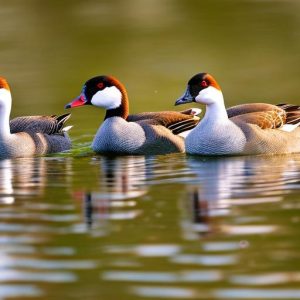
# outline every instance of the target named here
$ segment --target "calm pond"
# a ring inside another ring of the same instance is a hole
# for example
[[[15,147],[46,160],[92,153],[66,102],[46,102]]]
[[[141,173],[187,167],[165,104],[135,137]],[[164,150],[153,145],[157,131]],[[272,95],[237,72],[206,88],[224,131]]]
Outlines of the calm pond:
[[[73,109],[69,124],[74,126],[70,133],[74,146],[70,152],[43,157],[5,160],[0,161],[0,299],[34,299],[38,300],[95,299],[115,300],[126,299],[239,299],[300,299],[300,154],[290,155],[206,158],[176,154],[160,156],[97,156],[88,148],[104,115],[104,111],[91,107]],[[221,85],[228,106],[244,102],[300,103],[298,86],[300,78],[300,2],[295,0],[269,1],[224,0],[200,1],[193,0],[109,1],[84,0],[64,1],[13,0],[1,1],[0,24],[1,75],[7,77],[13,96],[12,117],[22,115],[64,113],[64,105],[80,93],[82,84],[90,77],[103,74],[116,75],[128,89],[132,112],[174,109],[174,101],[184,90],[187,80],[196,73],[203,71],[212,73]]]

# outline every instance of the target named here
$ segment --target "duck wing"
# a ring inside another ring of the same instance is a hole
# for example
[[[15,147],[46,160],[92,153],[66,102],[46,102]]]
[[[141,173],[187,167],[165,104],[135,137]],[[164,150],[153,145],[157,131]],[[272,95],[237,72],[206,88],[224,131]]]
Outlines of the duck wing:
[[[30,116],[18,117],[10,120],[10,129],[12,134],[20,132],[35,133],[42,133],[50,135],[53,134],[58,134],[62,133],[62,131],[64,124],[69,118],[71,114],[64,114],[59,116],[54,115],[50,116]]]
[[[232,121],[236,123],[244,123],[253,124],[258,126],[262,129],[274,129],[282,127],[286,122],[286,115],[284,111],[283,112],[269,111],[266,111],[262,112],[254,112],[236,116],[229,119]]]
[[[298,126],[300,122],[300,107],[296,105],[286,104],[281,104],[275,105],[263,103],[255,103],[251,104],[244,104],[240,105],[227,109],[228,115],[232,121],[237,122],[243,122],[257,125],[258,126],[263,129],[276,129],[281,128],[287,125],[294,125],[294,128]]]
[[[187,130],[194,128],[198,123],[200,118],[194,115],[200,111],[197,110],[189,109],[182,112],[171,111],[153,112],[149,112],[141,113],[133,115],[129,115],[127,119],[128,122],[142,122],[143,124],[147,123],[150,125],[160,125],[165,127],[172,131],[173,134],[178,134]]]
[[[282,112],[283,110],[282,108],[276,105],[264,103],[247,103],[249,104],[244,104],[238,105],[228,108],[227,109],[227,113],[229,118],[246,114],[251,113],[270,111],[275,111]]]

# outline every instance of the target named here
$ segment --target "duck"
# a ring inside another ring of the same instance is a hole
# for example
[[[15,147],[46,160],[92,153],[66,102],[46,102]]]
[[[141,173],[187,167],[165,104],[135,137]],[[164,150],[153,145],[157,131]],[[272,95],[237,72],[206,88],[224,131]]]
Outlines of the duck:
[[[28,157],[36,155],[42,155],[69,150],[71,147],[71,141],[67,132],[72,126],[64,127],[64,123],[69,119],[70,114],[43,116],[24,116],[15,118],[10,121],[10,116],[12,101],[11,91],[7,81],[4,77],[0,77],[0,159]]]
[[[133,115],[129,115],[129,100],[127,92],[124,85],[115,77],[108,75],[100,75],[92,78],[86,81],[79,96],[65,106],[66,109],[87,105],[92,105],[98,107],[104,108],[106,112],[103,122],[99,128],[94,138],[91,146],[94,152],[98,153],[107,154],[142,155],[150,155],[176,153],[182,153],[185,151],[184,140],[184,135],[187,135],[187,131],[195,127],[199,120],[197,116],[201,110],[197,109],[189,109],[183,112],[173,111],[146,112]]]
[[[184,94],[176,100],[175,105],[179,105],[194,102],[206,105],[206,110],[204,116],[197,126],[189,133],[185,140],[186,153],[196,155],[206,155],[210,156],[227,155],[248,155],[271,154],[284,154],[300,152],[300,130],[299,126],[300,114],[299,106],[283,103],[276,105],[265,103],[249,103],[237,105],[226,110],[224,99],[220,86],[212,75],[205,73],[198,73],[189,80]]]

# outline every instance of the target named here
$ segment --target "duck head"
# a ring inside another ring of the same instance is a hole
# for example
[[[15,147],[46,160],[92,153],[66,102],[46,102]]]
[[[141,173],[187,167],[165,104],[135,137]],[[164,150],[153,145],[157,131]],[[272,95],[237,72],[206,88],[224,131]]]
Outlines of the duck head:
[[[128,114],[128,103],[127,94],[124,86],[115,78],[111,76],[97,76],[90,79],[84,84],[80,95],[72,101],[65,106],[66,109],[86,105],[92,105],[106,109],[110,116],[121,116],[126,118]]]
[[[195,102],[203,104],[208,105],[212,104],[223,99],[222,93],[220,87],[214,78],[210,74],[206,73],[200,73],[193,76],[188,82],[186,90],[182,96],[175,102],[175,105],[186,104],[184,103]]]

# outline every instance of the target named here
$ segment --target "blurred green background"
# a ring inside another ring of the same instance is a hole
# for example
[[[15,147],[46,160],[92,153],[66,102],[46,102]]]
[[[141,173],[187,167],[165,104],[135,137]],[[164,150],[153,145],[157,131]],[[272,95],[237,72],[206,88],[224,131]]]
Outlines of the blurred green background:
[[[62,113],[66,103],[79,94],[83,83],[92,76],[106,74],[114,75],[124,83],[129,93],[131,112],[163,110],[174,109],[174,100],[182,93],[189,78],[196,73],[203,71],[213,74],[222,86],[227,106],[243,102],[266,101],[299,103],[298,88],[300,77],[300,1],[294,0],[275,1],[235,0],[213,0],[207,1],[197,0],[111,0],[107,1],[87,0],[48,1],[34,0],[0,1],[0,62],[1,75],[7,77],[12,89],[13,97],[13,109],[12,116],[34,114],[45,114]],[[72,124],[75,125],[72,131],[72,137],[95,132],[103,118],[104,111],[89,106],[73,110]]]

